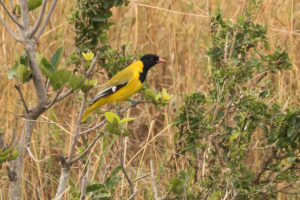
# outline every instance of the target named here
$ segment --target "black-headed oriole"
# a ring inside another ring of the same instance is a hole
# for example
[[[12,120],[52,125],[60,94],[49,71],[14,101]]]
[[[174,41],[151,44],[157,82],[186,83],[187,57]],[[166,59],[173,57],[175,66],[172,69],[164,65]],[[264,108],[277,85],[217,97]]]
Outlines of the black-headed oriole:
[[[104,86],[100,92],[90,101],[89,106],[84,113],[80,122],[84,122],[93,110],[107,103],[116,103],[125,100],[140,90],[141,87],[146,78],[147,73],[151,67],[159,63],[165,63],[167,61],[154,54],[147,54],[142,56],[139,60],[133,63],[113,76]]]

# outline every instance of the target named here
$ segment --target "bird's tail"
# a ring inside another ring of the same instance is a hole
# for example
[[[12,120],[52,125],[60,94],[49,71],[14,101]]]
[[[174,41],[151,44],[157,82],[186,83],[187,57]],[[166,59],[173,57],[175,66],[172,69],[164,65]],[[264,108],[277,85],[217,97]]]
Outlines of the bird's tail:
[[[107,103],[107,98],[102,98],[100,99],[93,104],[87,108],[83,114],[82,119],[81,117],[81,122],[84,122],[87,118],[92,112],[92,111],[101,106]]]

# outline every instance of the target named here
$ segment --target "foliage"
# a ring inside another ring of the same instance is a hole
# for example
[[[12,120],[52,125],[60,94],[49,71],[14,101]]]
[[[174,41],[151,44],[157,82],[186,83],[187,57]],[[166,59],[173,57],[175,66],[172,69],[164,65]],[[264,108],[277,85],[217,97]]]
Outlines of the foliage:
[[[123,125],[128,122],[135,120],[135,118],[125,118],[121,120],[119,116],[115,113],[111,112],[105,112],[105,117],[107,121],[106,127],[105,127],[108,132],[118,135],[121,135],[121,132],[124,131],[123,135],[126,136],[128,136],[130,134],[129,130],[123,130]]]
[[[269,78],[275,72],[291,69],[291,62],[286,52],[277,47],[270,54],[270,48],[266,37],[267,27],[253,23],[248,12],[234,23],[223,20],[219,10],[211,20],[212,47],[206,52],[211,61],[211,74],[210,81],[212,86],[207,95],[196,91],[185,98],[185,102],[177,116],[175,124],[179,131],[174,137],[178,153],[188,155],[188,160],[190,164],[187,168],[185,173],[187,177],[193,176],[193,183],[184,182],[182,174],[170,180],[170,189],[178,200],[187,195],[182,188],[186,191],[193,189],[194,195],[199,199],[219,199],[223,198],[240,199],[268,199],[275,198],[278,192],[298,192],[297,182],[299,178],[296,172],[300,162],[299,157],[300,113],[299,109],[293,108],[285,109],[279,104],[273,101],[272,89]],[[253,157],[257,160],[255,167],[250,161]],[[256,150],[260,154],[260,158],[255,158]]]
[[[90,184],[87,188],[87,194],[89,194],[91,195],[91,199],[98,199],[105,200],[112,199],[115,189],[117,185],[122,179],[118,174],[122,169],[121,166],[118,166],[114,168],[111,173],[105,180],[103,184],[97,183]]]
[[[103,42],[107,40],[107,32],[106,32],[113,23],[109,22],[108,20],[112,15],[111,8],[123,5],[124,4],[126,5],[130,2],[126,0],[116,0],[112,1],[104,0],[95,1],[91,0],[76,0],[76,7],[72,17],[71,22],[74,22],[76,35],[75,40],[75,44],[80,52],[85,51],[94,51],[98,48],[99,42]]]
[[[13,149],[11,147],[7,149],[3,151],[0,148],[0,167],[2,163],[9,161],[15,160],[18,156],[19,152],[16,150],[12,150]]]

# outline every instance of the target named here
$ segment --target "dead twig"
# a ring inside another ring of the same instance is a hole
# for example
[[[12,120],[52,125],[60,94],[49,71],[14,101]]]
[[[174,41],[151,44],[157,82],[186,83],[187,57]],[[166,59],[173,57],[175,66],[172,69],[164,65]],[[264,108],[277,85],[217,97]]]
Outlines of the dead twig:
[[[22,102],[25,109],[26,114],[30,112],[29,111],[24,98],[21,90],[19,86],[17,85],[15,85],[15,87],[17,90],[20,96]]]
[[[152,160],[150,160],[150,166],[151,172],[152,184],[154,195],[154,199],[157,200],[161,200],[161,199],[158,194],[157,186],[156,186],[154,173],[153,164]]]
[[[135,193],[134,188],[133,182],[132,181],[128,175],[125,169],[124,164],[123,149],[123,141],[124,131],[122,130],[120,138],[120,162],[122,170],[130,187],[131,195],[133,195]],[[134,196],[131,198],[134,199]]]
[[[88,161],[88,165],[87,170],[85,174],[82,178],[81,187],[81,193],[80,200],[85,200],[86,196],[86,189],[89,183],[90,172],[91,162],[92,161]]]

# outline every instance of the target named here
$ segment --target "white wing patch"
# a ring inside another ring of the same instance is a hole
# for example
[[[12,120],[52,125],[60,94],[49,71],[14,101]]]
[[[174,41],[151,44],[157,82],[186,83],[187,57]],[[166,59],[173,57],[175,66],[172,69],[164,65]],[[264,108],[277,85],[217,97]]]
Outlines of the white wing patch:
[[[93,104],[101,98],[109,95],[114,93],[120,89],[128,83],[128,81],[125,81],[120,84],[115,86],[110,86],[106,87],[97,94],[89,103],[89,105],[92,105]]]
[[[113,93],[116,92],[117,88],[118,87],[114,86],[111,88]]]

